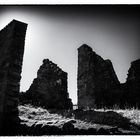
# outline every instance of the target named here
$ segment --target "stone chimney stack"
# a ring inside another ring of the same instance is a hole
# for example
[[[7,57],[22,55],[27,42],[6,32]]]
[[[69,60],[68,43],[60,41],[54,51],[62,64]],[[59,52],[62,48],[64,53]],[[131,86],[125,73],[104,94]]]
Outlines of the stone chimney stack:
[[[19,123],[18,112],[18,97],[20,85],[21,74],[22,68],[22,64],[24,51],[25,37],[27,26],[27,24],[21,22],[16,20],[14,20],[8,24],[5,28],[0,31],[0,135],[6,135],[6,133],[10,134],[10,132],[12,136],[12,131],[14,131],[14,130]]]

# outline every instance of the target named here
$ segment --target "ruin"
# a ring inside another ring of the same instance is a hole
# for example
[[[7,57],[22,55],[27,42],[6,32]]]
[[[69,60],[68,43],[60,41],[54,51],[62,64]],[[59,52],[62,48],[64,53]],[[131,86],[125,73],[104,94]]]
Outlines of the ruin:
[[[22,99],[25,100],[21,102],[29,102],[34,105],[36,106],[40,106],[44,107],[48,109],[72,109],[72,103],[67,90],[67,73],[65,72],[55,64],[51,61],[49,59],[45,59],[44,58],[43,63],[40,67],[37,73],[37,78],[34,79],[28,91],[24,94]]]
[[[44,130],[44,126],[39,124],[31,126],[27,126],[19,122],[23,122],[19,118],[19,114],[18,107],[19,101],[24,104],[29,103],[35,106],[39,106],[43,107],[47,109],[55,109],[53,110],[48,110],[51,112],[61,110],[60,112],[64,115],[66,115],[65,113],[71,113],[67,115],[73,115],[74,115],[76,119],[80,119],[86,121],[98,123],[98,119],[95,114],[96,114],[106,122],[111,118],[113,118],[113,124],[115,119],[117,120],[116,125],[120,122],[119,126],[124,124],[127,129],[129,124],[129,119],[125,119],[120,115],[118,115],[112,111],[99,113],[95,111],[90,110],[86,111],[80,109],[90,109],[95,107],[111,107],[111,109],[113,105],[118,105],[122,108],[128,105],[128,107],[136,107],[140,108],[140,97],[139,93],[140,89],[140,59],[132,62],[129,70],[127,79],[126,83],[121,84],[118,79],[115,72],[112,64],[110,60],[105,60],[100,56],[93,51],[92,48],[85,44],[78,48],[78,106],[75,111],[71,110],[73,106],[71,99],[69,98],[69,94],[67,90],[67,73],[65,72],[54,63],[48,59],[44,59],[42,64],[39,69],[37,73],[37,78],[34,79],[28,91],[20,95],[19,92],[21,75],[23,58],[24,50],[25,39],[27,24],[16,20],[12,20],[6,27],[0,31],[0,136],[15,135],[24,135],[31,134],[29,135],[56,134],[103,134],[103,130],[97,131],[97,133],[95,129],[89,129],[85,131],[76,129],[72,123],[75,123],[75,120],[69,120],[72,122],[65,122],[62,128],[63,129],[52,126],[47,125]],[[105,120],[103,114],[107,114],[109,118]],[[35,115],[37,113],[31,112]],[[106,132],[107,135],[111,133]]]
[[[130,69],[128,70],[128,74],[127,81],[124,83],[120,83],[117,77],[112,64],[110,60],[105,60],[100,56],[93,51],[92,48],[85,44],[82,45],[82,46],[78,48],[78,75],[77,79],[78,91],[78,108],[105,108],[103,107],[111,108],[115,106],[119,106],[120,108],[124,108],[128,107],[128,108],[132,107],[136,107],[140,108],[140,97],[139,93],[140,89],[140,59],[137,60],[132,62],[131,65]]]
[[[94,108],[97,103],[98,97],[103,97],[103,93],[107,90],[114,88],[117,88],[120,83],[117,77],[113,68],[113,66],[110,60],[105,60],[100,56],[93,51],[92,48],[85,44],[82,45],[82,46],[78,48],[78,77],[77,81],[78,87],[78,107],[81,108]],[[102,104],[101,102],[100,104]]]
[[[21,74],[22,68],[22,64],[24,51],[25,33],[26,35],[27,24],[24,23],[16,20],[12,20],[6,27],[0,31],[0,135],[4,135],[8,134],[9,135],[14,132],[19,123],[18,110],[18,97],[20,85]]]
[[[128,75],[127,80],[125,84],[126,87],[125,88],[127,104],[131,105],[132,106],[139,107],[140,109],[140,93],[139,95],[140,87],[140,59],[137,60],[132,62],[131,61],[131,66],[128,71]]]

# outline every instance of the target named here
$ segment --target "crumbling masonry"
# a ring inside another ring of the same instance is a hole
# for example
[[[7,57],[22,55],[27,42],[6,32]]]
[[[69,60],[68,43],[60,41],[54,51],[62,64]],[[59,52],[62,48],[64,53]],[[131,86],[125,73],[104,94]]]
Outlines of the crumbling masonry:
[[[95,108],[95,107],[99,108],[108,107],[106,108],[111,108],[115,105],[116,105],[122,108],[129,107],[139,107],[140,109],[140,97],[139,93],[140,89],[140,60],[137,60],[131,63],[131,67],[128,72],[128,77],[126,83],[120,84],[120,83],[117,77],[112,64],[110,60],[105,60],[100,56],[95,53],[92,49],[92,48],[85,44],[78,48],[78,77],[77,81],[78,89],[78,107],[81,108]]]
[[[119,105],[120,107],[131,106],[140,107],[140,97],[139,93],[140,89],[140,59],[132,62],[130,68],[128,72],[128,77],[126,83],[120,84],[120,83],[116,75],[112,64],[110,60],[105,60],[100,56],[95,53],[88,45],[84,44],[78,50],[78,108],[84,108],[105,107],[111,107],[114,105]],[[0,31],[0,135],[14,135],[19,128],[20,120],[18,116],[18,108],[19,91],[21,75],[24,50],[25,38],[27,24],[14,20],[4,28],[4,29]],[[21,97],[21,102],[26,103],[30,103],[36,106],[40,106],[44,107],[48,109],[72,109],[72,103],[67,90],[67,73],[65,72],[55,64],[48,59],[44,59],[42,64],[37,72],[37,76],[34,80],[28,91]]]
[[[45,59],[44,58],[43,63],[40,67],[37,73],[37,78],[34,79],[32,84],[27,92],[25,93],[24,98],[22,102],[29,102],[34,105],[44,107],[48,109],[72,109],[72,103],[70,98],[69,97],[67,89],[67,73],[65,72],[55,64],[51,61],[49,59]]]
[[[92,48],[85,44],[84,44],[79,48],[78,49],[78,107],[81,108],[85,108],[90,107],[88,108],[93,108],[95,107],[95,103],[97,99],[98,94],[99,95],[101,96],[102,92],[113,87],[115,88],[116,87],[119,85],[119,82],[114,70],[112,64],[110,60],[105,60],[95,53],[92,49]]]
[[[23,57],[25,36],[26,32],[27,24],[14,20],[8,24],[5,28],[0,31],[0,135],[4,135],[8,134],[9,135],[15,130],[19,123],[18,112],[18,97],[20,85],[21,74]]]
[[[126,94],[125,98],[127,99],[127,105],[129,105],[140,108],[140,59],[137,60],[132,62],[131,61],[131,66],[128,71],[128,75],[127,80],[125,84],[125,96]]]

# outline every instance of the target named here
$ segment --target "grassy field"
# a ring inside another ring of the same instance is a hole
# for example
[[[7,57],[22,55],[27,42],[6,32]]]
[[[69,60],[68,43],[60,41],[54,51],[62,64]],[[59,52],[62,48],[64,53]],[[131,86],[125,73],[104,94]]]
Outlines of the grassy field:
[[[21,105],[17,108],[19,108],[19,116],[22,121],[22,123],[28,125],[28,126],[32,126],[34,124],[38,125],[37,124],[57,126],[61,128],[64,124],[65,123],[71,121],[75,121],[74,126],[77,128],[82,129],[95,128],[99,129],[99,128],[103,127],[105,128],[110,126],[104,125],[103,125],[87,122],[76,119],[74,119],[74,117],[67,118],[62,116],[63,115],[59,115],[54,113],[49,113],[47,110],[40,107],[34,107],[31,105]]]
[[[80,115],[81,117],[75,119],[75,117],[74,115],[70,117],[65,117],[59,114],[55,113],[51,113],[47,110],[40,107],[34,107],[31,105],[21,105],[17,108],[19,108],[19,116],[22,121],[22,124],[25,124],[30,127],[34,125],[38,125],[47,126],[45,125],[53,126],[57,126],[58,128],[62,128],[64,124],[71,121],[75,128],[81,129],[85,129],[94,128],[98,130],[101,128],[107,129],[111,129],[117,127],[119,131],[124,132],[128,132],[129,130],[132,132],[136,132],[140,133],[139,131],[139,127],[135,127],[135,125],[134,125],[128,129],[127,129],[127,124],[131,125],[127,119],[123,119],[123,117],[128,118],[129,121],[134,124],[140,125],[140,110],[136,109],[127,109],[123,110],[119,109],[110,109],[108,110],[100,109],[89,112],[89,115],[87,115],[88,111],[84,112],[86,114]],[[125,127],[121,127],[119,124],[119,123],[124,124]],[[83,116],[85,117],[85,119],[81,119],[82,115]]]
[[[127,118],[131,120],[129,121],[138,125],[140,125],[140,110],[139,109],[131,108],[129,109],[99,109],[95,111],[98,111],[105,112],[109,111],[113,111],[118,113],[122,115],[122,116]]]

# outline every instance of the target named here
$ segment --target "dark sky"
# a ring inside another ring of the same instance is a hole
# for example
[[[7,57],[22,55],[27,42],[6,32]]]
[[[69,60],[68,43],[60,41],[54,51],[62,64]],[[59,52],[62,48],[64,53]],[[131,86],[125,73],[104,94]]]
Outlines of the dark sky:
[[[127,72],[130,66],[131,62],[139,58],[140,58],[140,44],[139,40],[140,26],[140,6],[138,5],[85,5],[57,5],[53,6],[49,5],[45,6],[0,6],[0,30],[13,19],[16,19],[28,23],[28,28],[27,30],[24,59],[21,83],[21,90],[24,91],[28,89],[31,83],[36,76],[37,71],[42,62],[43,58],[48,58],[55,63],[65,71],[68,72],[68,90],[71,98],[75,104],[77,101],[77,48],[85,43],[92,47],[94,51],[100,55],[105,59],[110,59],[112,62],[115,70],[120,82],[125,82],[127,76]]]

